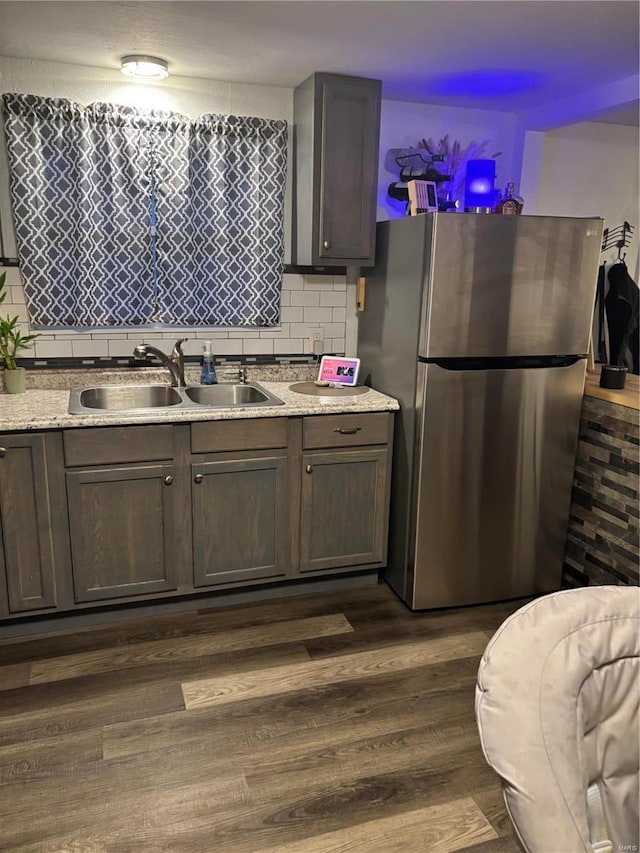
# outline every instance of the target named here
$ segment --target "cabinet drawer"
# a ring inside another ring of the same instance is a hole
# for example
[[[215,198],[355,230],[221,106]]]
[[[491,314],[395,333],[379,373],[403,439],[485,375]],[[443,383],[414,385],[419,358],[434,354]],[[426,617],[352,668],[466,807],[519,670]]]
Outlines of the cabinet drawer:
[[[132,426],[65,430],[63,434],[65,462],[67,466],[73,466],[89,464],[107,464],[146,461],[167,460],[173,458],[173,425],[158,425]]]
[[[304,417],[303,422],[303,449],[380,444],[386,444],[389,439],[389,421],[390,415],[386,413],[369,413],[365,414],[327,415]]]
[[[287,447],[287,417],[250,419],[193,423],[191,429],[191,448],[193,453],[202,453],[232,451],[254,450]]]

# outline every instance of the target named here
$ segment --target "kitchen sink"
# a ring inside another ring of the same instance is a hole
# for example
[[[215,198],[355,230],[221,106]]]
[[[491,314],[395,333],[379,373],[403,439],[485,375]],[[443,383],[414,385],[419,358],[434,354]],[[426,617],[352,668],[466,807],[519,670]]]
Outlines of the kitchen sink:
[[[255,406],[284,405],[282,401],[257,383],[225,383],[208,386],[188,386],[179,388],[166,385],[143,385],[103,386],[78,389],[74,389],[70,392],[69,413],[74,414],[95,414],[97,410],[108,412],[135,412],[143,410],[169,408],[176,410],[211,408],[225,408]]]
[[[243,384],[217,384],[213,385],[191,386],[184,389],[185,395],[192,401],[199,404],[218,406],[241,405],[252,405],[269,401],[269,393],[253,385]]]
[[[182,403],[182,397],[176,388],[166,385],[144,385],[138,386],[132,385],[130,386],[106,386],[82,389],[78,395],[79,403],[83,408],[116,411],[122,411],[175,406]]]

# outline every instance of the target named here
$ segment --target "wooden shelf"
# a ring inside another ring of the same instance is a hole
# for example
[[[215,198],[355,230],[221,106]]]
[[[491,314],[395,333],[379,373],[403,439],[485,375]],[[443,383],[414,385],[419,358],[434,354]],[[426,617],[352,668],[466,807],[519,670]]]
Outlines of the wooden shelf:
[[[636,410],[640,410],[640,376],[632,374],[627,374],[624,389],[618,390],[603,388],[599,386],[600,376],[600,366],[596,366],[595,370],[588,370],[585,385],[584,395],[600,399]]]

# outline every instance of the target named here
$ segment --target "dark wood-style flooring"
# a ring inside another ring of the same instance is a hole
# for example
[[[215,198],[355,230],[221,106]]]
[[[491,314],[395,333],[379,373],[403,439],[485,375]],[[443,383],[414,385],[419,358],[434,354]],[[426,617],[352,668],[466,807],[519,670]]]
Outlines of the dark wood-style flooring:
[[[493,631],[521,602],[412,615],[384,586],[282,599],[227,610],[211,609],[161,616],[0,643],[0,850],[93,853],[210,853],[441,853],[464,850],[470,853],[513,853],[516,847],[501,798],[499,781],[482,757],[474,716],[474,686],[480,656]]]

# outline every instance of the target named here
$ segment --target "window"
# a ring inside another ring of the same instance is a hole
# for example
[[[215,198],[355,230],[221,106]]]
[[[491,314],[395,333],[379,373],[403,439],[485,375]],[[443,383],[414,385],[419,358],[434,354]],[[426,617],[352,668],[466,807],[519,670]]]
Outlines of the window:
[[[6,93],[3,97],[13,216],[24,287],[32,324],[37,327],[140,326],[151,324],[264,327],[278,324],[284,248],[284,196],[286,173],[286,122],[247,117],[205,115],[192,121],[179,114],[96,103],[85,108],[69,100]]]

